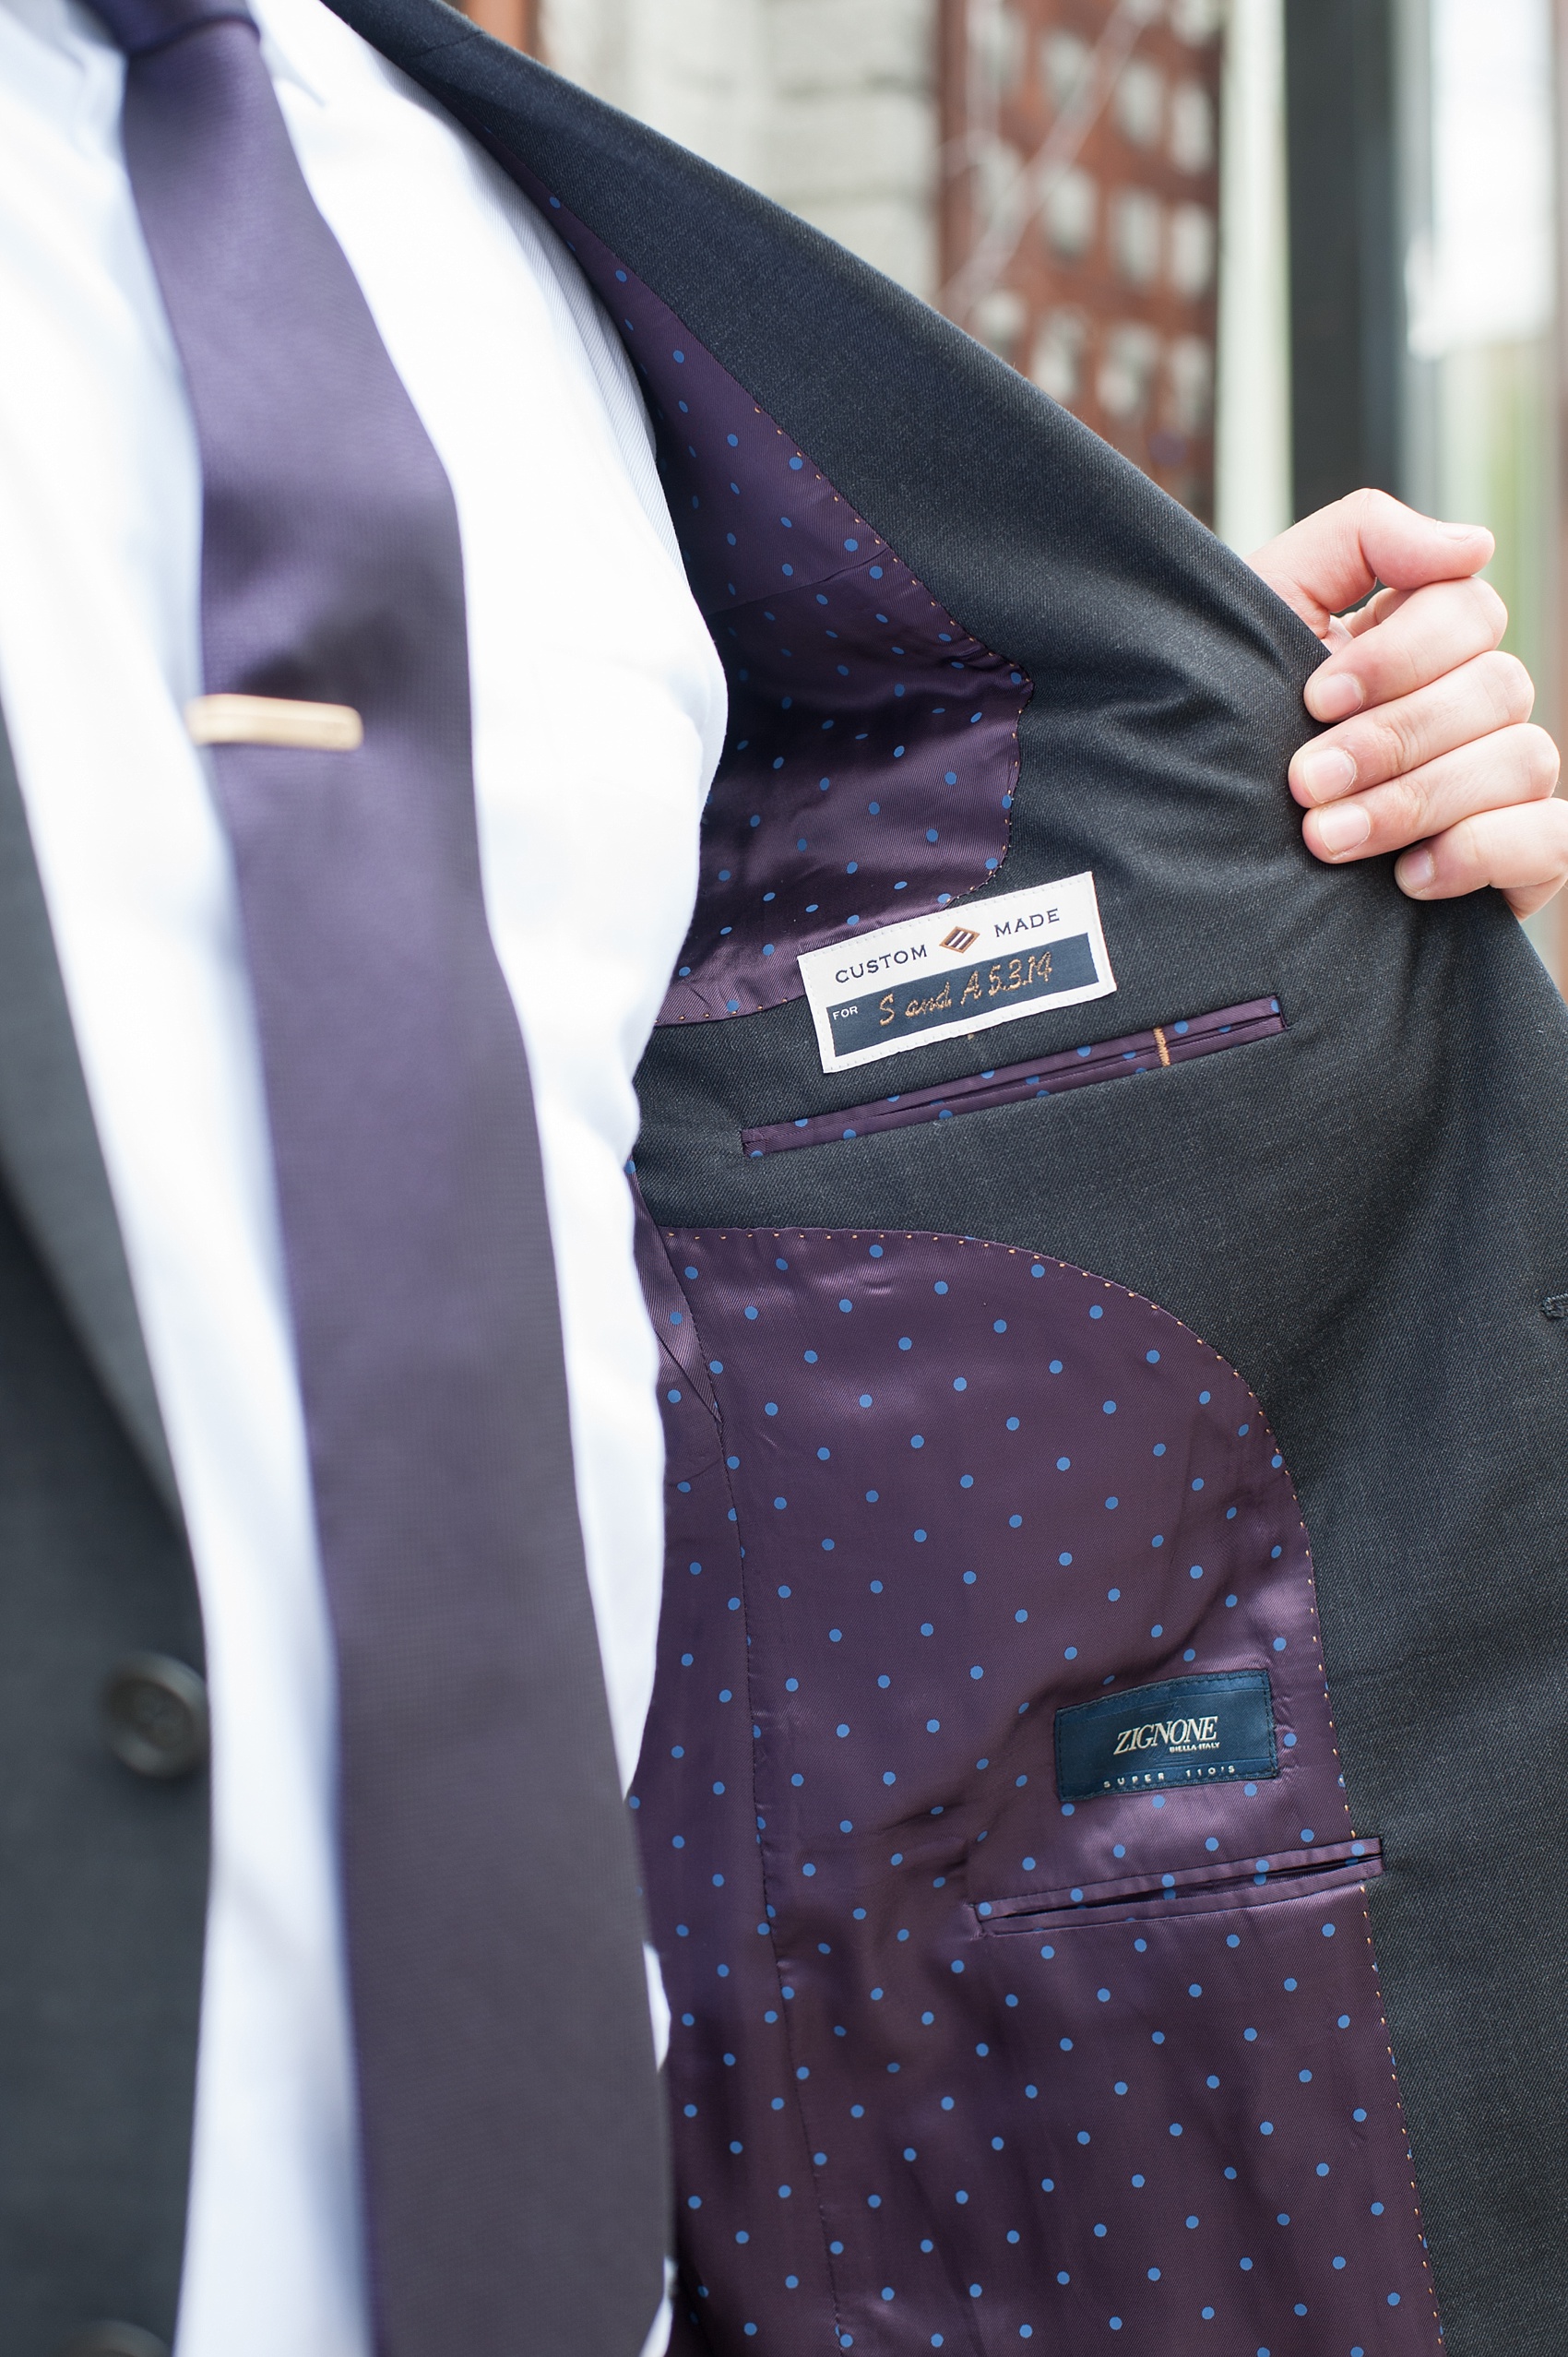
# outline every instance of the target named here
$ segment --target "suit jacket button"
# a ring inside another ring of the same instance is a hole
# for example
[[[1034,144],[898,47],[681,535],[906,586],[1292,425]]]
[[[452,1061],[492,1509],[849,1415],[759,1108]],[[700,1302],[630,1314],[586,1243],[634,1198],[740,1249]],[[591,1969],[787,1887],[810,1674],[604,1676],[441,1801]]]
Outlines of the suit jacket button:
[[[101,1725],[107,1746],[125,1766],[145,1778],[172,1779],[189,1773],[206,1758],[208,1746],[208,1696],[203,1680],[187,1666],[166,1655],[146,1652],[128,1656],[113,1670],[101,1696]],[[124,2357],[146,2357],[132,2327],[106,2324],[92,2330],[134,2335],[123,2344]],[[122,2342],[103,2343],[104,2357],[122,2357]],[[98,2345],[83,2341],[81,2357],[89,2357]]]
[[[60,2352],[60,2357],[171,2357],[167,2344],[155,2335],[129,2323],[105,2321],[91,2326],[73,2338]]]

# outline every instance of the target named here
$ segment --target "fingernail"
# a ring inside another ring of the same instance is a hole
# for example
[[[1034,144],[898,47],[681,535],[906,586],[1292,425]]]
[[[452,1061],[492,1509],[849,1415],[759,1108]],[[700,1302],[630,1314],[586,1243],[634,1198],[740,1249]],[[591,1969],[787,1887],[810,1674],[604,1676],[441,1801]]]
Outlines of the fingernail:
[[[1293,766],[1295,781],[1315,803],[1326,803],[1338,798],[1356,782],[1357,768],[1353,758],[1343,748],[1310,746],[1297,755]]]
[[[1359,846],[1366,840],[1372,830],[1371,817],[1360,804],[1334,804],[1318,815],[1316,830],[1319,843],[1331,855],[1340,855]]]
[[[1436,863],[1432,852],[1424,846],[1412,850],[1396,863],[1396,875],[1399,887],[1408,893],[1418,893],[1431,886],[1436,875]]]
[[[1314,716],[1326,722],[1340,720],[1360,709],[1364,702],[1364,691],[1359,679],[1351,673],[1342,672],[1325,677],[1316,674],[1308,684],[1305,699]]]
[[[1441,528],[1442,536],[1455,542],[1472,540],[1482,536],[1486,533],[1487,528],[1461,523],[1443,523]]]

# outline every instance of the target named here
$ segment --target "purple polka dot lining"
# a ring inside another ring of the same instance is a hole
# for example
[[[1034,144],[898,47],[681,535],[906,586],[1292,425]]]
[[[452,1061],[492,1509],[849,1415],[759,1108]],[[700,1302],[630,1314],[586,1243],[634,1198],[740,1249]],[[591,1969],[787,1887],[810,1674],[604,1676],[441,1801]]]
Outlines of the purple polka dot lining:
[[[1379,1870],[1376,1841],[1359,1841],[1340,1784],[1300,1508],[1254,1397],[1220,1357],[1158,1307],[1078,1268],[996,1244],[907,1234],[679,1232],[660,1253],[649,1229],[643,1248],[668,1370],[671,1553],[656,1692],[636,1792],[653,1922],[676,2020],[671,2059],[683,2269],[709,2350],[902,2349],[1098,2348],[1118,2316],[1133,2348],[1432,2357],[1439,2345],[1361,1887]],[[1146,1683],[1234,1670],[1267,1670],[1280,1742],[1273,1780],[1063,1802],[1054,1780],[1054,1712]]]
[[[730,695],[729,732],[704,819],[697,906],[659,1021],[721,1019],[802,996],[798,954],[892,921],[928,912],[983,885],[1005,859],[1017,765],[1017,724],[1033,687],[1022,670],[965,630],[777,423],[665,305],[512,156],[498,158],[546,212],[608,308],[648,396],[665,491],[693,589],[725,667]]]

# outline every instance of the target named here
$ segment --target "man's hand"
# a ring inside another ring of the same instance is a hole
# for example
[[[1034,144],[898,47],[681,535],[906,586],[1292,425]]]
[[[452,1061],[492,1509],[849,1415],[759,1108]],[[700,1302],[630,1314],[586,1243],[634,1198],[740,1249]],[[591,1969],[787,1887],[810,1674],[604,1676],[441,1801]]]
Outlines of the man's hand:
[[[1289,772],[1292,794],[1307,810],[1303,839],[1317,857],[1336,864],[1402,851],[1394,873],[1403,891],[1419,899],[1437,899],[1495,886],[1521,918],[1541,907],[1568,879],[1568,802],[1552,799],[1560,768],[1557,749],[1544,730],[1529,724],[1534,685],[1519,660],[1498,650],[1507,612],[1493,589],[1475,577],[1495,546],[1486,529],[1429,520],[1381,492],[1360,491],[1309,517],[1256,552],[1248,561],[1333,650],[1307,684],[1304,702],[1313,718],[1333,724],[1296,753]],[[1336,618],[1375,589],[1378,593],[1353,613]]]

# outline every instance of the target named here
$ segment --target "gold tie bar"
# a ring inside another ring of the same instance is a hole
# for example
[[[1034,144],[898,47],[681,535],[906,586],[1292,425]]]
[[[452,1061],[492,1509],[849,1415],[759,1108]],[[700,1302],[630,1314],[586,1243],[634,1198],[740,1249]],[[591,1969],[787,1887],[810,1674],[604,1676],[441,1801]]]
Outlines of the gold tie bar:
[[[363,744],[363,724],[359,711],[348,706],[232,694],[215,694],[194,698],[184,708],[189,737],[198,745],[249,744],[336,752],[352,751]]]

